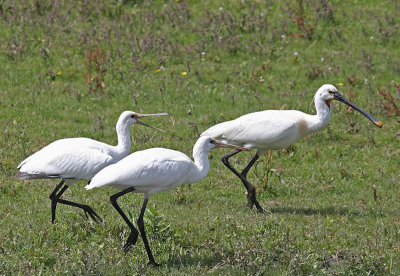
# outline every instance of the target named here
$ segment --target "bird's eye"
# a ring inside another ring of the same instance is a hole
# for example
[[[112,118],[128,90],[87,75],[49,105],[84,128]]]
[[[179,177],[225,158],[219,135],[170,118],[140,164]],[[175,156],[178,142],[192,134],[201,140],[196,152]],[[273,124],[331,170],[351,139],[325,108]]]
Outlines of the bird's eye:
[[[135,115],[131,115],[131,118],[135,118]]]

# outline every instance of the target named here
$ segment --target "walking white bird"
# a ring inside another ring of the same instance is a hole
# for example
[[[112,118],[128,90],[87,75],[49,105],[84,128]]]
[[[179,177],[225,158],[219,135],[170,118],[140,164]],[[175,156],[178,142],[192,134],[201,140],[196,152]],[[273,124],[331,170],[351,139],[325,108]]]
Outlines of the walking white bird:
[[[245,169],[240,174],[227,160],[241,150],[236,150],[224,155],[221,159],[226,166],[241,179],[248,193],[248,205],[250,208],[255,204],[259,212],[263,212],[262,208],[256,200],[255,188],[247,179],[247,173],[259,157],[268,150],[285,149],[297,141],[316,131],[320,131],[328,125],[331,115],[330,105],[332,100],[337,100],[351,107],[361,113],[377,126],[382,128],[382,122],[352,103],[343,97],[333,85],[325,84],[319,88],[314,97],[317,114],[311,115],[295,110],[268,110],[246,114],[236,119],[218,124],[204,131],[200,136],[209,136],[227,143],[238,145],[249,149],[253,148],[257,150],[255,155]]]
[[[113,146],[94,140],[87,138],[73,138],[61,139],[53,142],[27,158],[19,164],[17,173],[15,177],[21,180],[32,179],[40,179],[57,178],[62,180],[50,195],[51,202],[52,222],[54,224],[57,203],[60,203],[80,208],[84,210],[87,218],[88,213],[93,220],[97,221],[96,218],[101,220],[91,207],[84,205],[61,199],[60,198],[67,188],[76,182],[82,179],[89,180],[98,172],[105,167],[109,165],[117,162],[128,155],[131,147],[130,133],[129,129],[130,125],[135,123],[150,127],[163,132],[165,131],[139,121],[139,118],[151,116],[161,116],[168,115],[167,113],[151,114],[141,114],[130,111],[124,111],[120,116],[116,126],[116,130],[118,138],[118,146]],[[65,183],[65,185],[58,193],[58,191]]]
[[[249,150],[238,146],[226,144],[208,137],[200,137],[194,146],[193,151],[194,162],[186,155],[178,151],[162,148],[154,148],[136,152],[126,157],[117,163],[109,166],[97,173],[85,188],[88,190],[94,188],[106,186],[112,186],[123,191],[114,194],[110,198],[111,203],[132,230],[124,246],[125,252],[136,243],[138,236],[137,230],[121,209],[117,203],[117,199],[121,196],[131,192],[144,194],[144,200],[138,220],[137,224],[149,258],[149,263],[154,266],[158,266],[154,259],[146,237],[143,220],[144,214],[148,200],[155,193],[173,189],[183,184],[195,183],[205,178],[209,170],[209,166],[208,153],[211,149],[219,147],[226,147],[235,148],[241,150]]]

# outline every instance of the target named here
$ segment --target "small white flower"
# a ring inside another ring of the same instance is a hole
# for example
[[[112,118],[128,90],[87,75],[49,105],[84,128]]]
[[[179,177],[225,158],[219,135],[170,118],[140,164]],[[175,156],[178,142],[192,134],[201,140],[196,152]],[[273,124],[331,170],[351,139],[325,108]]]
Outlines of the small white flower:
[[[324,58],[321,58],[321,62],[324,62]]]
[[[295,54],[293,55],[298,56],[298,53],[296,52],[293,53]]]
[[[368,79],[365,79],[365,85],[368,81]]]
[[[331,71],[333,69],[330,67],[328,67],[328,71]]]
[[[222,11],[223,9],[223,7],[220,7],[219,10]]]
[[[393,80],[390,82],[393,84],[397,83]]]
[[[202,52],[201,55],[201,57],[204,57],[205,56],[205,52]]]
[[[375,38],[372,36],[371,35],[370,40],[373,40]]]
[[[263,12],[262,14],[261,12],[260,16],[264,16]]]
[[[281,35],[281,38],[284,39],[285,37],[285,35]]]

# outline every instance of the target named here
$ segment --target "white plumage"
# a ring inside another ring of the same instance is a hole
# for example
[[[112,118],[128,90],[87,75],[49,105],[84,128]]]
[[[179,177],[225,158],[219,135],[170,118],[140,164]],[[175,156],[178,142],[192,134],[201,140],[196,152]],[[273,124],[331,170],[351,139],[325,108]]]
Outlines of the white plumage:
[[[195,183],[203,179],[207,175],[209,168],[208,152],[215,147],[229,147],[247,151],[247,149],[233,145],[222,143],[209,137],[200,137],[193,148],[193,154],[194,162],[182,152],[163,148],[154,148],[136,152],[126,157],[117,163],[109,166],[97,173],[85,188],[89,189],[106,186],[112,186],[123,191],[110,197],[111,202],[115,208],[120,214],[132,230],[124,247],[126,251],[130,246],[135,244],[139,233],[120,208],[116,202],[117,198],[129,192],[140,193],[144,193],[144,200],[141,212],[138,221],[138,226],[148,254],[150,263],[156,266],[159,265],[155,262],[148,244],[144,230],[143,217],[147,202],[150,196],[157,192],[174,189],[180,185],[185,184]]]
[[[285,149],[302,138],[312,133],[323,129],[328,125],[331,115],[330,105],[332,100],[337,100],[350,106],[361,113],[377,126],[382,128],[382,123],[377,119],[352,103],[344,98],[333,85],[326,84],[319,88],[314,97],[317,114],[311,115],[295,110],[269,110],[251,113],[244,115],[236,119],[218,124],[204,131],[200,136],[209,136],[223,141],[232,144],[238,145],[249,149],[253,148],[257,150],[255,156],[247,166],[242,173],[237,172],[228,161],[230,157],[241,151],[236,150],[222,157],[224,164],[241,179],[248,192],[248,206],[251,207],[255,204],[259,212],[263,211],[256,199],[254,186],[246,179],[247,173],[251,167],[259,157],[268,150]]]
[[[58,178],[63,179],[50,196],[52,203],[52,223],[55,219],[55,211],[57,203],[61,203],[81,208],[95,220],[100,217],[88,206],[60,199],[60,197],[67,188],[81,179],[89,180],[98,172],[105,167],[109,165],[117,162],[129,154],[131,144],[129,128],[131,124],[137,123],[157,129],[138,120],[139,118],[150,116],[168,115],[167,113],[153,114],[140,114],[130,111],[126,111],[121,114],[117,123],[116,128],[118,139],[118,146],[113,146],[94,140],[86,138],[70,138],[58,140],[52,143],[30,156],[20,163],[18,167],[19,171],[16,175],[17,178],[22,180],[29,179]],[[65,184],[64,188],[57,194],[55,193]]]
[[[107,185],[111,185],[116,188],[122,190],[134,185],[136,193],[143,193],[147,199],[153,194],[160,191],[172,189],[184,183],[187,184],[196,182],[194,178],[192,181],[190,171],[197,169],[195,163],[187,156],[181,152],[163,148],[153,148],[133,153],[119,162],[110,166],[97,174],[85,188],[90,189]],[[168,178],[164,177],[167,173]],[[203,171],[207,173],[208,169]]]
[[[121,159],[129,153],[130,146],[125,148],[121,147],[119,148],[87,138],[68,138],[55,141],[22,161],[18,167],[21,173],[28,173],[31,175],[40,175],[61,178],[72,178],[77,180],[82,179],[90,180],[97,172],[108,165],[116,162]]]
[[[267,110],[244,115],[234,120],[218,124],[204,131],[201,135],[214,137],[226,142],[240,145],[247,148],[255,148],[261,154],[272,149],[277,149],[286,148],[298,140],[306,136],[313,131],[311,128],[306,128],[305,122],[312,122],[313,116],[294,110]]]

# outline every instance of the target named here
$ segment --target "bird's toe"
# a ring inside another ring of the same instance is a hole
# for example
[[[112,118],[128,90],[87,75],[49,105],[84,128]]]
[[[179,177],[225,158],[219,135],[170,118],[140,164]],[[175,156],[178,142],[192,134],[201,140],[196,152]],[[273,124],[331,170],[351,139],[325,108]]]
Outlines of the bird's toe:
[[[264,211],[262,207],[258,204],[256,204],[257,211],[260,213],[264,213]]]
[[[136,244],[138,236],[137,230],[136,232],[131,232],[124,246],[124,250],[126,254],[128,252],[130,247]]]
[[[156,263],[158,262],[153,261],[149,261],[148,264],[150,266],[154,266],[152,267],[159,268],[160,266],[160,264]]]
[[[249,208],[252,209],[254,204],[254,203],[253,199],[249,197],[248,200],[247,204],[245,205]]]
[[[87,219],[89,218],[88,215],[96,222],[100,221],[100,222],[102,221],[100,217],[97,214],[90,206],[86,205],[84,205],[83,208],[84,212],[85,210],[85,215]]]

